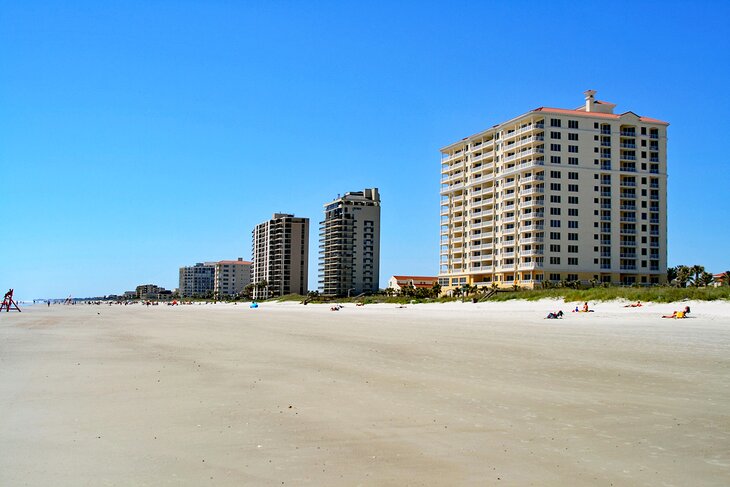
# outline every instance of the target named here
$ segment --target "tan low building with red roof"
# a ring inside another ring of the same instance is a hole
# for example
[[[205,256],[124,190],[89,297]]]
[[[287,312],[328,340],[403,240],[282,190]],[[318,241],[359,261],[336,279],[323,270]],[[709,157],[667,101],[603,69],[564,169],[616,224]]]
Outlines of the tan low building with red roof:
[[[388,287],[398,291],[403,287],[424,288],[431,289],[438,281],[438,277],[426,276],[392,276],[388,281]]]

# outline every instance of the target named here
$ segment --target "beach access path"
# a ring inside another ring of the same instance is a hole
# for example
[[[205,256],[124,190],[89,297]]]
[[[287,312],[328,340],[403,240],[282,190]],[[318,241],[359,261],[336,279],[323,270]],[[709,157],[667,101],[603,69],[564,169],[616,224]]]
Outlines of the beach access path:
[[[595,313],[570,313],[577,303],[516,301],[503,303],[345,306],[334,313],[327,305],[263,304],[255,310],[243,305],[140,306],[31,306],[0,316],[0,486],[190,485],[435,486],[493,485],[534,486],[726,486],[730,477],[730,303],[693,303],[690,320],[659,319],[688,304],[647,304],[640,308],[624,308],[622,303],[590,303]],[[564,310],[563,320],[544,320],[549,311]]]

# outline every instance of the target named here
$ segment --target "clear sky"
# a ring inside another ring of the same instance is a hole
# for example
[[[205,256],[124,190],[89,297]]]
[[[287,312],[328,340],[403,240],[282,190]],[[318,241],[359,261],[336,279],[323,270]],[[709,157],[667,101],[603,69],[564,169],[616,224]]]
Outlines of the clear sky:
[[[177,288],[178,267],[208,260],[250,258],[252,227],[280,211],[311,218],[309,288],[317,286],[317,230],[324,203],[341,193],[378,186],[382,199],[381,286],[391,274],[436,275],[438,264],[440,147],[539,106],[574,108],[583,103],[583,90],[598,89],[598,98],[618,104],[617,109],[669,121],[669,265],[701,263],[714,273],[730,269],[728,246],[729,130],[722,118],[730,112],[730,39],[726,26],[730,2],[345,2],[209,1],[47,2],[3,1],[0,10],[0,288],[14,287],[20,299],[121,293],[145,282]]]

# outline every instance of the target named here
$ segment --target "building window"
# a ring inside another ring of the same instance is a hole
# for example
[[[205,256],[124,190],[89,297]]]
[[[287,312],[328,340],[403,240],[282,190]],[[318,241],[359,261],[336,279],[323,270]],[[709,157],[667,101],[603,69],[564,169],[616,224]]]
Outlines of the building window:
[[[568,222],[568,228],[578,228],[578,221],[572,221],[572,220]]]
[[[561,236],[560,232],[550,232],[550,239],[553,240],[560,240]]]
[[[577,266],[578,264],[578,258],[573,257],[569,257],[568,260],[568,265]],[[576,280],[578,279],[573,279]]]
[[[561,145],[559,144],[551,144],[550,146],[550,150],[553,151],[561,151]]]
[[[559,156],[551,156],[550,162],[554,164],[560,164],[561,162],[561,157]]]
[[[562,276],[558,273],[553,273],[549,274],[549,279],[552,281],[560,281],[561,277]]]
[[[557,207],[551,207],[550,210],[550,214],[553,215],[560,215],[561,213],[561,208]]]
[[[579,240],[578,239],[578,233],[568,233],[568,240],[575,241]]]
[[[572,129],[577,129],[579,128],[578,121],[576,120],[569,120],[568,123],[568,127]]]
[[[550,202],[553,203],[561,203],[561,196],[559,195],[550,195]]]
[[[549,247],[551,252],[559,253],[561,250],[560,245],[558,244],[551,244]]]
[[[568,211],[568,215],[571,216],[578,216],[578,209],[576,208],[569,208]]]
[[[568,191],[571,192],[578,192],[578,185],[576,184],[569,184],[568,187]]]
[[[557,178],[557,179],[561,178],[561,172],[559,171],[550,171],[550,177],[553,178]]]
[[[554,228],[558,228],[562,225],[561,224],[560,220],[551,220],[550,222],[550,226]]]
[[[578,151],[578,146],[574,145],[569,145],[568,148],[569,152],[573,153],[577,153]]]
[[[568,253],[578,253],[578,246],[576,245],[568,245]]]
[[[578,165],[578,158],[576,157],[569,157],[568,160],[568,164],[573,165]]]
[[[555,265],[560,265],[560,257],[558,257],[552,256],[554,257],[550,257],[550,264]]]
[[[576,196],[569,196],[568,199],[568,203],[571,204],[578,204],[579,202],[579,198]]]
[[[551,119],[550,122],[550,126],[553,127],[561,127],[561,120],[559,119]]]
[[[578,141],[578,134],[576,133],[569,133],[568,135],[568,139],[572,141]]]
[[[551,183],[550,185],[550,189],[554,191],[560,191],[561,189],[561,184],[559,183]]]
[[[561,134],[560,132],[552,131],[550,133],[550,137],[553,139],[561,139]]]
[[[579,178],[578,172],[569,172],[568,175],[568,179],[574,180],[578,180]]]

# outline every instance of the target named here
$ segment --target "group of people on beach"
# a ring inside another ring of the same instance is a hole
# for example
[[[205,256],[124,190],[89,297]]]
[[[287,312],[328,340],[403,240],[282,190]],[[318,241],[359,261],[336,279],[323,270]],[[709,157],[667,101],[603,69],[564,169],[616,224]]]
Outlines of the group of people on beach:
[[[666,318],[681,319],[687,318],[690,312],[690,306],[685,306],[684,310],[679,311],[675,311],[670,315],[663,315],[662,318]],[[555,312],[549,312],[545,319],[562,319],[563,315],[562,310]],[[594,310],[590,309],[587,302],[585,302],[582,308],[577,307],[571,312],[594,312]],[[623,307],[631,308],[642,307],[642,302],[638,301],[636,303],[628,304]]]

